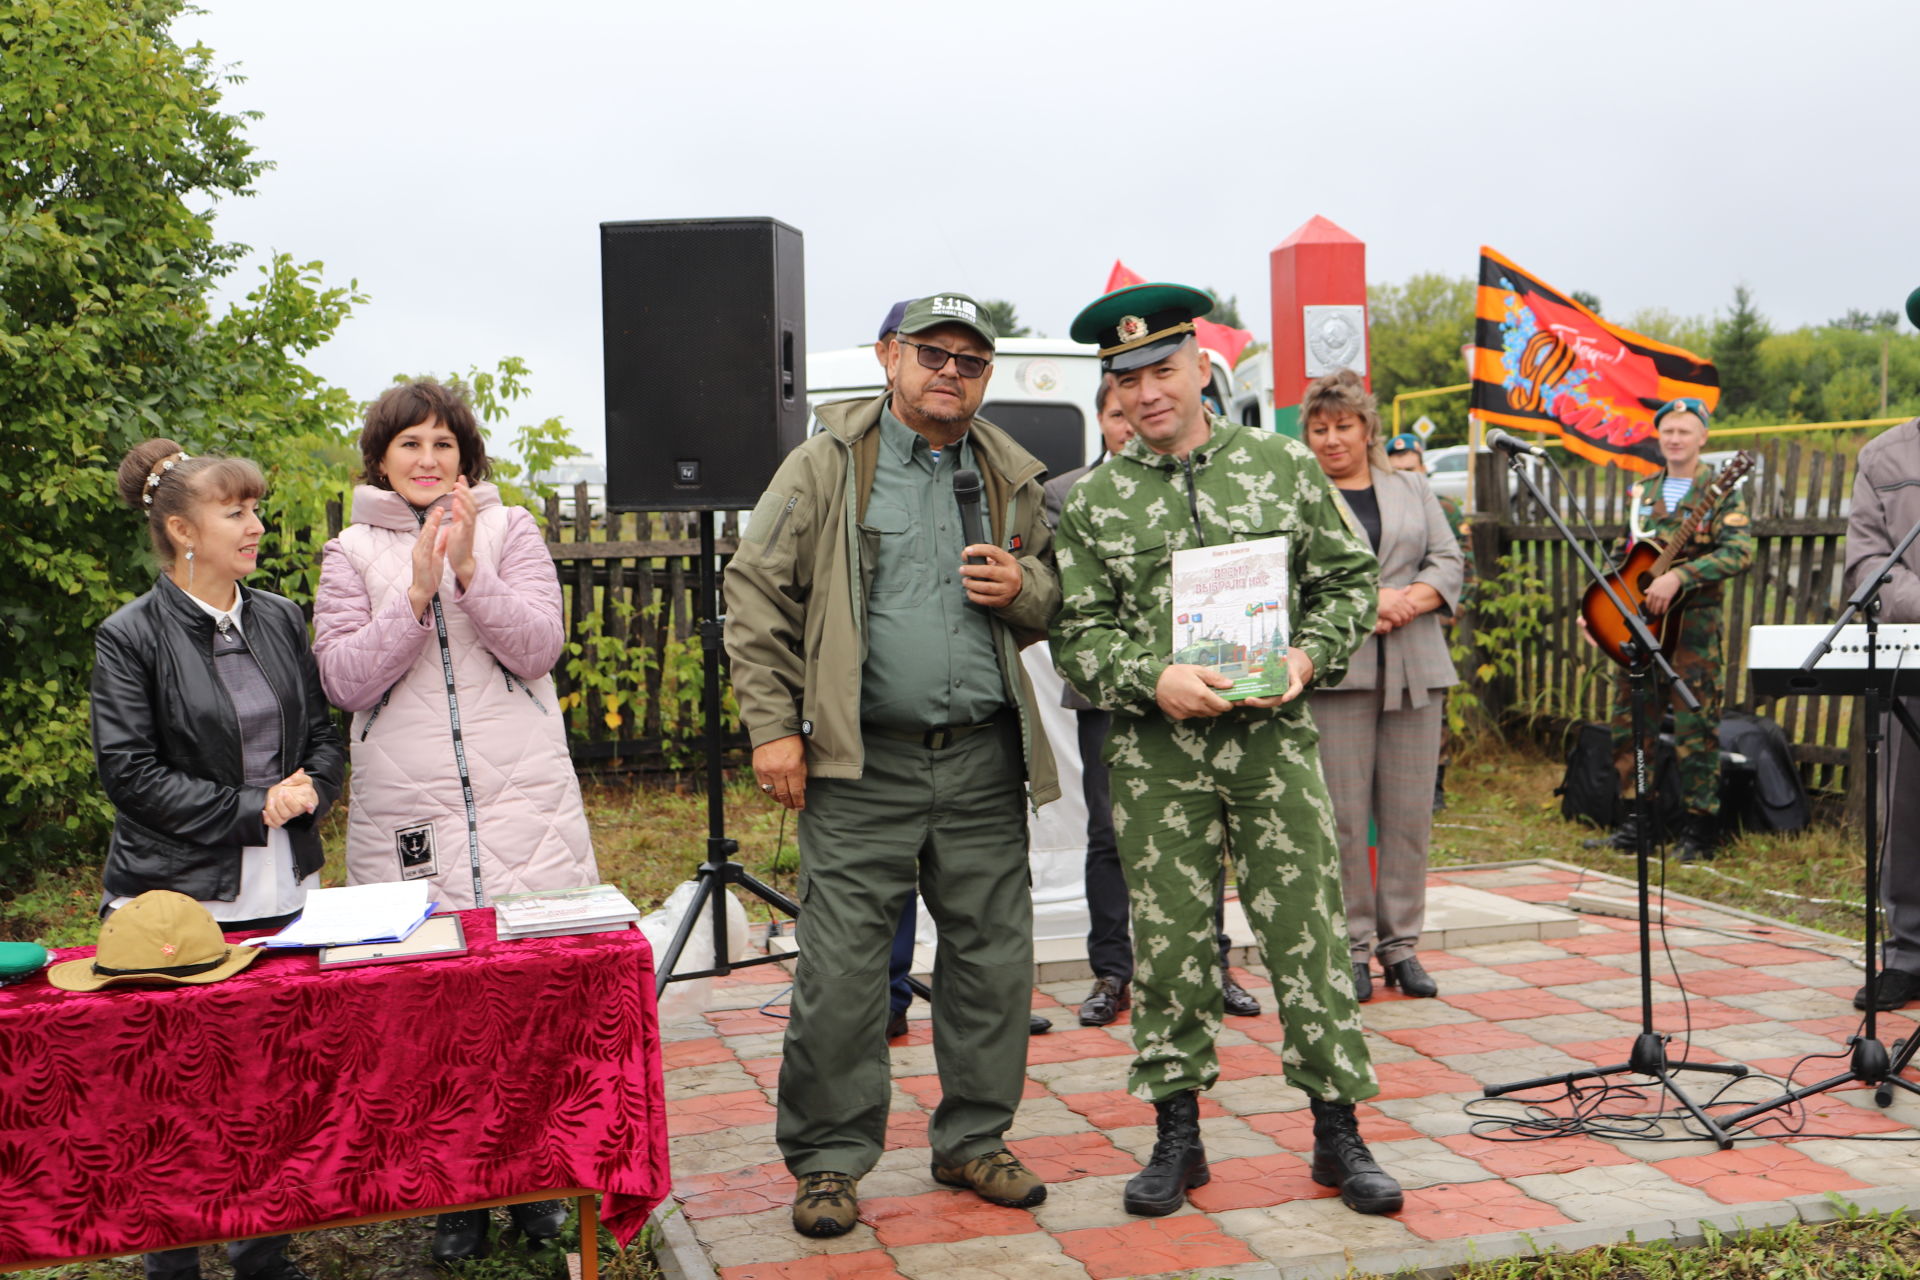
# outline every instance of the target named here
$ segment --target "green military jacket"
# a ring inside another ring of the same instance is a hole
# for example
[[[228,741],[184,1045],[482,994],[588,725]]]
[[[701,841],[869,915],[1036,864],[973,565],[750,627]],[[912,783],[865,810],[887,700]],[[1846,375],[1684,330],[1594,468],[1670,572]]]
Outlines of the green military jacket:
[[[1379,566],[1362,537],[1351,530],[1317,461],[1300,442],[1212,417],[1210,437],[1185,460],[1154,453],[1137,438],[1072,488],[1054,538],[1063,601],[1052,630],[1053,657],[1063,676],[1097,706],[1123,714],[1144,715],[1155,710],[1155,686],[1175,647],[1171,600],[1171,557],[1173,550],[1286,535],[1291,539],[1287,605],[1291,644],[1313,661],[1315,686],[1331,687],[1343,678],[1348,660],[1376,624]],[[1239,714],[1305,718],[1305,698],[1268,711],[1244,708]]]
[[[1722,582],[1748,569],[1755,554],[1750,518],[1739,487],[1724,497],[1677,555],[1673,570],[1691,595],[1690,604],[1711,606],[1720,603]],[[1649,540],[1657,551],[1679,528],[1715,476],[1715,468],[1703,464],[1679,509],[1668,509],[1661,489],[1667,475],[1664,470],[1633,485],[1629,495],[1629,551],[1636,542]]]

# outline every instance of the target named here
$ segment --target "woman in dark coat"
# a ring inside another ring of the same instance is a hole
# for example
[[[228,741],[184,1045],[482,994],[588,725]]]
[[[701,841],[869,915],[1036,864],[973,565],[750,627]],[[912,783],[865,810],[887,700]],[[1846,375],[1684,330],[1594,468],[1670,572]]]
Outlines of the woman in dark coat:
[[[263,526],[256,511],[265,486],[257,466],[243,459],[190,457],[172,440],[155,439],[132,449],[119,468],[119,494],[145,517],[161,571],[152,589],[117,611],[97,629],[91,712],[96,768],[117,813],[104,871],[105,915],[146,890],[169,889],[199,900],[225,932],[278,928],[299,912],[324,860],[317,825],[340,791],[344,754],[309,646],[305,619],[292,601],[240,584],[254,569]],[[304,1273],[285,1257],[286,1235],[229,1244],[236,1280],[304,1280]],[[200,1275],[196,1249],[147,1254],[149,1280],[192,1280]]]

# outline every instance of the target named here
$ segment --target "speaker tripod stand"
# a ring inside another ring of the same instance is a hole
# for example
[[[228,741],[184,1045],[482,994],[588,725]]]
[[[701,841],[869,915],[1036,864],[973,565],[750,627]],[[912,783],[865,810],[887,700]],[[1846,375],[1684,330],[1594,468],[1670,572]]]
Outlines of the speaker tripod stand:
[[[1641,1025],[1626,1062],[1484,1088],[1483,1096],[1490,1097],[1624,1074],[1642,1075],[1658,1082],[1722,1150],[1733,1145],[1727,1131],[1678,1085],[1674,1073],[1688,1071],[1744,1077],[1748,1068],[1740,1065],[1672,1061],[1667,1055],[1668,1036],[1656,1032],[1653,1025],[1650,865],[1653,845],[1653,817],[1646,746],[1649,690],[1656,664],[1690,708],[1698,708],[1698,700],[1672,668],[1637,610],[1630,609],[1551,505],[1515,453],[1509,453],[1509,465],[1590,576],[1599,584],[1634,636],[1623,648],[1629,657],[1628,678],[1635,786],[1634,809]]]
[[[656,995],[672,982],[727,975],[737,969],[787,960],[795,953],[774,951],[737,961],[732,960],[724,889],[735,884],[797,921],[801,908],[796,901],[758,879],[733,859],[739,843],[726,835],[720,689],[723,630],[715,565],[717,557],[713,511],[698,512],[700,551],[695,608],[703,662],[702,712],[708,818],[708,834],[705,860],[695,869],[696,895],[664,953],[656,959]],[[710,912],[714,953],[710,968],[675,971],[703,909]],[[923,999],[931,1000],[932,990],[918,978],[908,978],[910,988]]]

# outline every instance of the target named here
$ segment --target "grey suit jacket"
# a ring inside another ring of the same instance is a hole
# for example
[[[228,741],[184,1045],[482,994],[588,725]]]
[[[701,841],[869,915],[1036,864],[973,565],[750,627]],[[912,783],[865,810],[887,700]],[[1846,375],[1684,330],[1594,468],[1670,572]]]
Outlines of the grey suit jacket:
[[[1847,533],[1844,589],[1850,594],[1881,565],[1910,527],[1920,520],[1920,418],[1889,429],[1860,449]],[[1880,594],[1882,620],[1890,622],[1920,622],[1920,545],[1918,541],[1891,573]]]
[[[1440,613],[1452,615],[1458,606],[1464,575],[1464,558],[1443,511],[1426,478],[1416,473],[1374,468],[1372,475],[1381,518],[1381,539],[1377,553],[1382,587],[1404,588],[1420,582],[1432,587],[1443,599],[1441,610],[1425,613],[1386,636],[1370,635],[1351,660],[1347,676],[1334,691],[1372,690],[1384,684],[1384,709],[1395,710],[1404,705],[1416,708],[1428,705],[1431,691],[1458,683]]]

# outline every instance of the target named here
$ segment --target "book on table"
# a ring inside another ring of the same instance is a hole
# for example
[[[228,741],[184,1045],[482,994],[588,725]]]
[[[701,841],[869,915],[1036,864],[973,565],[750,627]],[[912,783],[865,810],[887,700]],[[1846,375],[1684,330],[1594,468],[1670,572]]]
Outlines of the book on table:
[[[1289,642],[1288,585],[1290,539],[1284,536],[1174,551],[1172,558],[1171,633],[1173,638],[1170,662],[1206,666],[1234,681],[1232,688],[1215,691],[1229,701],[1283,694],[1291,683],[1286,658]]]
[[[505,939],[591,933],[623,929],[638,921],[640,912],[617,887],[605,884],[570,889],[537,891],[497,896],[493,901],[498,937]]]
[[[400,942],[413,933],[435,909],[431,882],[424,880],[373,883],[308,891],[301,914],[276,934],[244,940],[242,944],[274,948],[315,948],[328,946]]]

